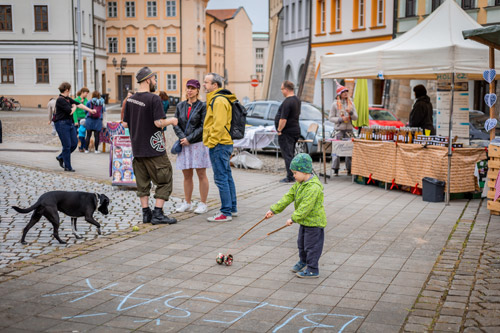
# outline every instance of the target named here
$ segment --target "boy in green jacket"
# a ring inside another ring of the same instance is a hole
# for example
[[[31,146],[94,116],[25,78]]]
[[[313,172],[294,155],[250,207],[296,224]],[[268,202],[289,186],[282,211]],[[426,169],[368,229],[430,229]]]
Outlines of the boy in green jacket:
[[[300,278],[315,278],[319,277],[319,271],[318,262],[322,252],[324,240],[324,229],[327,223],[325,210],[323,203],[324,200],[323,187],[318,178],[312,175],[312,158],[307,154],[302,153],[295,156],[291,162],[290,167],[293,173],[296,182],[286,194],[281,198],[279,202],[271,206],[270,210],[266,214],[267,219],[281,212],[293,201],[295,210],[290,219],[287,220],[286,225],[291,226],[294,222],[300,224],[298,238],[299,260],[291,270]]]

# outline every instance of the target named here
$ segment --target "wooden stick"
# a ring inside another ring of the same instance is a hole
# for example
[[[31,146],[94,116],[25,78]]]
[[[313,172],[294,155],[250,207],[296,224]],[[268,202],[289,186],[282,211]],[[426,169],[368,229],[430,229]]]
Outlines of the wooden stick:
[[[245,235],[249,232],[259,224],[265,220],[267,218],[265,217],[262,219],[254,225],[249,229],[242,234],[237,240],[239,240]]]
[[[285,225],[275,230],[268,233],[267,232],[267,236],[268,236],[281,230],[289,226],[287,225]]]

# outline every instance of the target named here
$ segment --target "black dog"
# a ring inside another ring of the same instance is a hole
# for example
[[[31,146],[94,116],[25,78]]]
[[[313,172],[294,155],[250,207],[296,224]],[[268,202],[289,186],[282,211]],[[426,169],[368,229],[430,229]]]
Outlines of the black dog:
[[[30,207],[25,209],[14,206],[11,207],[19,213],[27,213],[35,210],[30,221],[23,230],[23,234],[21,240],[21,244],[26,244],[25,239],[27,232],[40,220],[42,216],[46,217],[52,225],[54,230],[52,235],[62,244],[67,244],[60,239],[58,232],[60,221],[58,210],[71,217],[72,223],[72,229],[73,233],[77,239],[83,238],[77,233],[76,226],[76,221],[78,217],[84,216],[86,221],[96,226],[99,236],[101,233],[100,224],[92,217],[96,209],[104,215],[108,214],[109,199],[106,195],[102,194],[82,192],[52,191],[41,195],[37,202]]]

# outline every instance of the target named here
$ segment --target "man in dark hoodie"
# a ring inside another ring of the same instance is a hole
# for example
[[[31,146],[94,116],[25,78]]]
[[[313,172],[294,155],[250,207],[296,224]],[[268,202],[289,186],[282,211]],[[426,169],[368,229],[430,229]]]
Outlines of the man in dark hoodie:
[[[409,127],[419,127],[425,130],[426,129],[431,131],[431,135],[435,135],[435,129],[433,125],[433,107],[427,94],[426,88],[422,85],[418,85],[413,88],[416,99],[409,117]]]

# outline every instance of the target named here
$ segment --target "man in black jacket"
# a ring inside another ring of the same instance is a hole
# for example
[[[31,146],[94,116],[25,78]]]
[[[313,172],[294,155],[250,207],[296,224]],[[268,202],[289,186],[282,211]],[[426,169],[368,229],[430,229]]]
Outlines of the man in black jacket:
[[[433,107],[427,94],[426,88],[422,85],[418,85],[413,88],[416,99],[415,103],[410,114],[409,121],[409,127],[419,127],[425,130],[426,129],[431,131],[431,135],[435,135],[435,129],[433,125]]]

